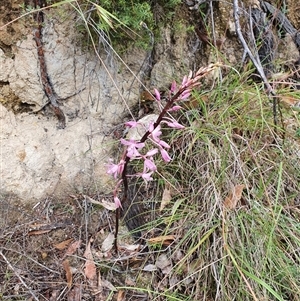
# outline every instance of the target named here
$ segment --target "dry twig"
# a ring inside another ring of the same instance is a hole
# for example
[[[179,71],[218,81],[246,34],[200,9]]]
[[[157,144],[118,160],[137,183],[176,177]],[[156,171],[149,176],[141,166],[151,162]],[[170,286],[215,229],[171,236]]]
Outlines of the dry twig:
[[[278,125],[277,118],[277,104],[278,100],[276,94],[274,90],[270,84],[266,76],[260,61],[257,59],[255,57],[248,46],[246,42],[242,33],[240,24],[239,19],[239,9],[238,0],[233,0],[234,21],[235,21],[236,32],[240,41],[241,42],[245,52],[246,52],[256,68],[263,81],[269,95],[272,96],[273,104],[273,108],[274,124],[276,128],[277,123]]]
[[[0,254],[4,260],[7,264],[8,266],[14,273],[18,278],[25,288],[29,291],[32,296],[34,300],[39,301],[39,300],[32,290],[28,286],[24,281],[17,271],[15,269],[8,260],[2,252],[0,249]]]

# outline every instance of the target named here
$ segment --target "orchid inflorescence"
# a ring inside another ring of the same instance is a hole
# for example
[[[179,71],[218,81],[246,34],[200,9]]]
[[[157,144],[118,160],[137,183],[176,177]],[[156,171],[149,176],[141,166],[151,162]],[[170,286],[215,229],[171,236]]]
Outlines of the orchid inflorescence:
[[[219,64],[213,64],[199,69],[194,75],[191,70],[188,76],[184,76],[181,85],[177,89],[177,83],[173,81],[169,90],[166,104],[162,106],[160,92],[156,89],[154,89],[154,93],[155,99],[161,111],[156,121],[150,123],[146,129],[146,132],[140,140],[128,139],[121,138],[120,143],[126,147],[118,164],[114,164],[112,160],[107,165],[107,173],[113,176],[117,181],[113,194],[116,209],[122,208],[122,203],[126,202],[128,186],[127,181],[128,176],[126,171],[128,163],[133,160],[143,160],[143,171],[129,176],[135,176],[140,177],[146,182],[153,180],[152,175],[157,169],[154,159],[154,157],[158,152],[166,163],[172,160],[168,152],[170,145],[161,138],[162,133],[160,124],[165,123],[168,127],[176,129],[182,129],[185,127],[179,123],[168,113],[181,110],[180,102],[186,101],[190,96],[193,89],[200,85],[200,79],[204,77],[207,73],[219,66]],[[145,145],[146,140],[150,140],[153,146],[153,148],[149,150],[144,154],[142,152],[146,144]],[[139,122],[135,121],[130,121],[125,123],[126,127],[133,128],[139,125]],[[122,202],[118,196],[119,188],[122,183],[124,187],[124,194]]]

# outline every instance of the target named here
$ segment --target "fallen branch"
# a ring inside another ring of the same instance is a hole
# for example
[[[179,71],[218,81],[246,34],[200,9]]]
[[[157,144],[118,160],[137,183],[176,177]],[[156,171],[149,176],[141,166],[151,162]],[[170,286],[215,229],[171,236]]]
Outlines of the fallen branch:
[[[277,110],[278,98],[274,90],[270,84],[266,76],[260,61],[256,59],[247,44],[242,33],[240,24],[239,19],[239,11],[238,0],[233,0],[233,4],[234,18],[236,30],[237,35],[244,49],[244,50],[251,60],[256,68],[267,90],[268,96],[272,96],[273,106],[273,114],[275,129],[277,125],[278,124],[277,117]]]

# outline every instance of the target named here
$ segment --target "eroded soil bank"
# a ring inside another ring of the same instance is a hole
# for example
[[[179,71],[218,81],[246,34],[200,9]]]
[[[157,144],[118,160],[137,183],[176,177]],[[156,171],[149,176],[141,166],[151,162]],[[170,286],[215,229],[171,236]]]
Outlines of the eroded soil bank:
[[[1,145],[1,192],[12,193],[25,201],[39,200],[49,195],[64,196],[71,192],[105,191],[109,179],[106,175],[105,165],[112,154],[111,150],[114,140],[112,133],[115,127],[122,121],[128,106],[138,103],[139,95],[138,85],[133,84],[133,74],[137,74],[145,55],[145,50],[131,50],[125,61],[131,65],[131,73],[119,63],[112,53],[103,53],[98,57],[81,43],[84,36],[79,34],[76,25],[77,14],[66,6],[50,10],[45,13],[46,18],[43,30],[44,53],[49,77],[67,121],[66,129],[58,129],[56,117],[49,105],[44,107],[48,100],[43,90],[36,46],[32,33],[34,24],[30,24],[28,16],[5,27],[1,32],[0,64],[1,68],[0,79]],[[1,26],[21,13],[18,1],[11,7],[1,6]]]

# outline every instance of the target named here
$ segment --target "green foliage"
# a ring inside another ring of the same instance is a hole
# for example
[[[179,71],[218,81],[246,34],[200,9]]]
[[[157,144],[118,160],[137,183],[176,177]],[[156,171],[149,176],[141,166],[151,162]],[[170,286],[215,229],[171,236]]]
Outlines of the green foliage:
[[[163,22],[168,22],[173,14],[177,5],[181,4],[181,0],[155,1],[147,1],[139,0],[135,1],[121,0],[117,0],[113,1],[107,0],[100,1],[96,0],[90,0],[89,3],[94,5],[98,10],[97,15],[93,16],[93,23],[97,25],[98,30],[103,30],[108,34],[114,47],[121,47],[128,42],[134,40],[134,43],[146,49],[149,45],[149,36],[147,32],[141,28],[141,24],[142,22],[146,24],[150,31],[156,31],[155,25],[156,26],[154,19],[153,9],[157,3],[163,9],[165,17]],[[99,10],[100,6],[105,11],[104,16]],[[110,16],[107,20],[108,12]]]
[[[153,23],[153,16],[150,4],[146,1],[133,1],[121,0],[117,1],[103,0],[100,4],[104,9],[108,11],[112,14],[118,19],[122,22],[122,24],[133,30],[140,30],[140,22],[145,22],[150,28]],[[108,30],[107,26],[102,22],[99,22],[99,26],[101,29]],[[120,28],[121,24],[114,24],[114,29],[116,32]],[[120,34],[120,32],[117,33]]]

